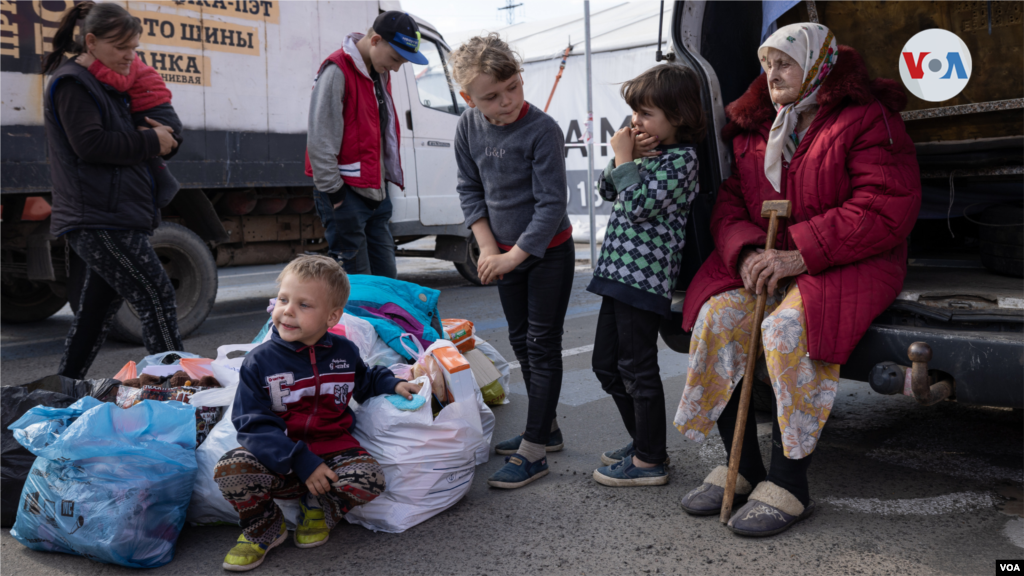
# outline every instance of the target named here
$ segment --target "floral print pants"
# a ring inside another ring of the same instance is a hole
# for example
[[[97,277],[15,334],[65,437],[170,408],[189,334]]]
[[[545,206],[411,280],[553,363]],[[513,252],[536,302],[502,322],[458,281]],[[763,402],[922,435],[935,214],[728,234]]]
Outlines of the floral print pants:
[[[810,359],[808,353],[806,319],[801,296],[795,281],[768,297],[764,320],[761,325],[762,341],[768,373],[776,396],[778,411],[777,415],[785,457],[799,460],[812,453],[833,405],[837,390],[840,365]],[[699,442],[706,438],[744,376],[756,296],[742,287],[714,296],[702,307],[692,333],[687,381],[674,423],[687,438]]]

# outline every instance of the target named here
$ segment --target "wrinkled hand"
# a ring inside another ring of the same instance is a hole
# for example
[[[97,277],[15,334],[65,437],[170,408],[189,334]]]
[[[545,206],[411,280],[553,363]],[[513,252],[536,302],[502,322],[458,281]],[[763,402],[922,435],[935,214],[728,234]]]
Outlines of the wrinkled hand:
[[[755,263],[759,262],[764,252],[763,248],[746,247],[741,253],[739,257],[738,268],[739,275],[743,282],[745,288],[749,293],[754,293],[756,286],[756,277],[751,274]]]
[[[763,289],[767,288],[769,294],[774,293],[780,280],[806,272],[807,268],[801,255],[798,250],[788,251],[781,251],[773,249],[765,251],[760,250],[759,258],[751,264],[749,275],[756,282],[754,292],[759,295]]]
[[[482,255],[478,263],[478,273],[481,280],[482,284],[487,285],[496,279],[503,279],[504,275],[514,270],[519,263],[509,253],[494,255],[484,259]]]
[[[321,463],[307,479],[306,485],[309,491],[316,495],[323,495],[330,491],[332,482],[337,482],[339,478],[325,463]]]
[[[158,122],[147,117],[146,120],[157,134],[160,146],[159,156],[165,156],[178,147],[178,141],[173,137],[174,132],[170,127],[163,125]],[[149,127],[140,126],[136,129],[140,131],[151,130]]]
[[[634,144],[632,154],[634,160],[639,158],[660,156],[660,153],[654,149],[661,143],[659,138],[640,131],[637,129],[633,129],[634,137]]]
[[[411,383],[407,381],[401,381],[395,388],[395,394],[398,394],[406,398],[407,400],[411,400],[413,394],[417,394],[422,388],[422,384]]]

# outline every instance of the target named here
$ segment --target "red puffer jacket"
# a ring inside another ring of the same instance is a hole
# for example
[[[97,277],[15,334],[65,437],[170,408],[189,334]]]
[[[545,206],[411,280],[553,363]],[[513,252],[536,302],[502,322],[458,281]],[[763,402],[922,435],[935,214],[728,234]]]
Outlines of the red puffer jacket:
[[[908,100],[900,84],[888,79],[869,80],[862,58],[852,47],[840,46],[837,64],[818,91],[820,109],[790,163],[783,165],[782,194],[775,191],[764,174],[764,158],[768,132],[775,117],[764,73],[754,81],[743,96],[725,108],[730,122],[723,130],[723,140],[732,142],[735,160],[733,173],[719,191],[711,223],[716,249],[701,268],[687,290],[683,313],[683,329],[692,330],[702,304],[714,295],[742,286],[738,271],[738,258],[743,247],[763,247],[769,220],[760,216],[763,201],[788,198],[792,203],[792,218],[780,222],[777,250],[800,250],[809,272],[796,277],[805,306],[811,359],[844,364],[872,321],[892,303],[901,290],[906,273],[907,237],[917,218],[921,200],[919,171],[914,146],[899,114]]]

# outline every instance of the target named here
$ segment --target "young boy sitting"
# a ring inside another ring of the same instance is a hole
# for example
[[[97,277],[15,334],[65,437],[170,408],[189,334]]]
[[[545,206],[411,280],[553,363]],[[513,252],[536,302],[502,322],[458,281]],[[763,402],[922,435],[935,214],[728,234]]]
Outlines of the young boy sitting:
[[[367,367],[360,359],[357,347],[347,339],[327,332],[340,320],[351,289],[346,274],[334,258],[303,255],[292,261],[277,278],[280,287],[272,317],[272,338],[249,352],[241,367],[238,390],[231,413],[241,447],[228,451],[219,461],[213,474],[225,498],[238,511],[243,532],[223,563],[224,570],[247,571],[260,565],[268,551],[288,538],[282,511],[273,500],[301,498],[302,518],[294,534],[295,545],[304,549],[326,544],[330,531],[352,507],[370,502],[386,489],[382,469],[350,433],[354,415],[348,405],[352,398],[361,403],[374,395],[398,393],[410,400],[420,386],[397,379],[389,369],[379,366]]]

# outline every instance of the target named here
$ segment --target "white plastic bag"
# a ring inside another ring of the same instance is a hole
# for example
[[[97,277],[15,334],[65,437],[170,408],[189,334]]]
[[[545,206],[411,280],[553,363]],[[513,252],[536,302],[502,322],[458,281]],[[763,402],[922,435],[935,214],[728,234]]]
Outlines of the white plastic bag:
[[[227,451],[238,447],[236,432],[231,420],[232,404],[228,403],[221,421],[215,426],[206,439],[196,450],[198,472],[186,518],[188,522],[194,525],[206,525],[224,523],[238,525],[239,515],[223,496],[214,479],[214,468],[219,460]]]
[[[370,366],[378,365],[389,366],[393,364],[404,362],[403,358],[386,344],[377,334],[371,323],[361,318],[347,314],[343,314],[338,324],[345,326],[345,337],[354,343],[359,350],[360,356],[364,363]],[[264,335],[261,343],[269,340],[272,332],[268,330]]]
[[[498,381],[505,393],[505,399],[503,404],[509,403],[510,387],[511,369],[510,365],[493,346],[478,336],[474,336],[475,344],[475,348],[479,350],[490,360],[501,375]]]
[[[239,515],[223,496],[218,485],[214,480],[214,469],[218,461],[227,451],[239,447],[236,431],[231,421],[232,411],[232,402],[228,402],[222,419],[213,429],[205,441],[195,450],[198,470],[186,519],[191,525],[205,525],[224,524],[239,525]],[[282,508],[288,528],[293,529],[299,519],[300,509],[297,500],[281,500],[276,502]]]
[[[383,396],[373,397],[360,407],[352,433],[361,444],[383,467],[387,488],[383,494],[367,504],[355,508],[345,516],[348,521],[378,531],[399,533],[428,519],[453,505],[465,495],[471,486],[476,466],[487,461],[494,424],[494,415],[484,403],[478,386],[457,383],[450,388],[456,400],[442,409],[435,420],[432,416],[430,405],[431,387],[424,385],[418,394],[426,400],[424,406],[414,412],[398,410]],[[438,341],[432,348],[454,345],[446,341]]]
[[[236,352],[243,352],[247,353],[260,344],[256,343],[250,343],[248,344],[234,344],[224,345],[217,348],[218,355],[211,364],[211,366],[218,365],[233,369],[237,373],[241,366],[246,355],[240,355],[234,358],[228,358],[229,354]]]

